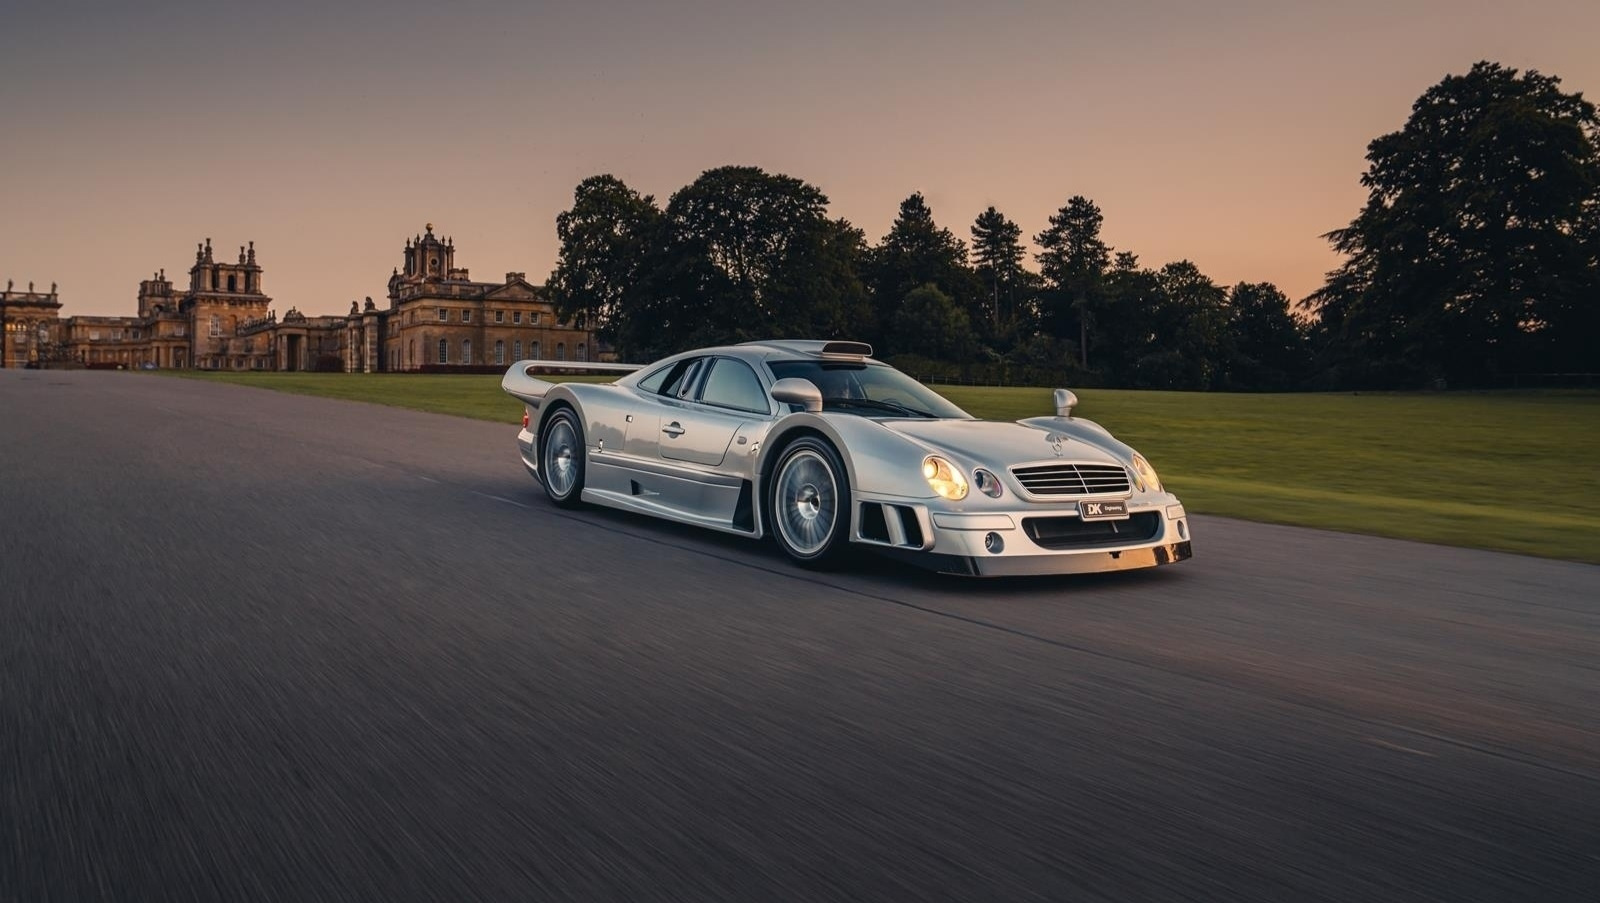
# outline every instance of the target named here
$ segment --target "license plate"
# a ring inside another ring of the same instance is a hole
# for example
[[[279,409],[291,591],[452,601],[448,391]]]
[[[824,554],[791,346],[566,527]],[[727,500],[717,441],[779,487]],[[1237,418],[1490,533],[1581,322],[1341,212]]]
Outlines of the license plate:
[[[1085,521],[1096,520],[1124,519],[1128,518],[1127,502],[1123,500],[1110,500],[1106,501],[1081,501],[1077,503],[1080,518]]]

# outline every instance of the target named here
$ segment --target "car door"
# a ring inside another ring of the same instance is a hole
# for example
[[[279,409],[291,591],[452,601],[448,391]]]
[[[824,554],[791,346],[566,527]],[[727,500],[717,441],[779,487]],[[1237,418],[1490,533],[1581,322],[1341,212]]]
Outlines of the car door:
[[[709,359],[692,392],[666,404],[660,428],[660,454],[663,459],[686,462],[716,468],[723,464],[736,434],[752,420],[769,419],[771,402],[754,370],[747,364],[735,358],[718,357]]]
[[[752,428],[771,419],[772,402],[759,378],[749,365],[732,357],[709,358],[685,397],[665,400],[661,418],[659,446],[662,463],[680,468],[687,478],[672,484],[672,504],[697,516],[724,522],[733,519],[743,485],[749,436],[761,432]]]

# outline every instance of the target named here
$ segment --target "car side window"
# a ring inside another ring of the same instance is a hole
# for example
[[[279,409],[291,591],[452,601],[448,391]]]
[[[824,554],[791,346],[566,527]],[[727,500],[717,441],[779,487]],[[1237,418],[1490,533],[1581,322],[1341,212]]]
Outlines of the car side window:
[[[636,385],[637,389],[647,394],[659,394],[667,378],[674,370],[675,365],[661,368],[641,379]]]
[[[692,391],[704,362],[704,358],[692,358],[678,362],[672,369],[661,388],[659,394],[667,397],[678,398],[688,397]]]
[[[755,413],[769,414],[770,407],[759,380],[753,370],[741,361],[728,358],[717,358],[712,364],[699,400],[703,403]]]

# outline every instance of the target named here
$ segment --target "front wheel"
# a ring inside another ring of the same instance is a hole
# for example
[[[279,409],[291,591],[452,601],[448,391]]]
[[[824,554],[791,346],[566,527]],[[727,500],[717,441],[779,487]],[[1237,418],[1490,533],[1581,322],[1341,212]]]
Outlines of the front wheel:
[[[774,537],[782,550],[795,562],[805,567],[822,567],[836,562],[848,544],[850,492],[845,468],[831,445],[819,439],[807,436],[799,438],[784,449],[774,469],[767,500]]]
[[[584,450],[582,428],[574,412],[568,408],[562,408],[551,415],[542,435],[539,464],[541,480],[548,495],[557,506],[571,508],[579,506],[584,479]]]

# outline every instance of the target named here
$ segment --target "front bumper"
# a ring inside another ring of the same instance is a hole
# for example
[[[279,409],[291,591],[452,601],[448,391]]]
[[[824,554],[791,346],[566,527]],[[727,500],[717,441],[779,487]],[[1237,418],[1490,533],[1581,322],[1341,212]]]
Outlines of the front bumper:
[[[939,571],[977,576],[1076,574],[1127,570],[1168,565],[1192,557],[1191,535],[1186,512],[1175,496],[1163,493],[1130,502],[1127,521],[1081,521],[1075,504],[1042,506],[1025,505],[978,513],[940,511],[921,502],[867,498],[859,500],[856,542],[877,547],[897,558]],[[874,541],[876,530],[861,527],[887,521],[886,542]],[[866,508],[874,505],[881,506],[877,515]]]

